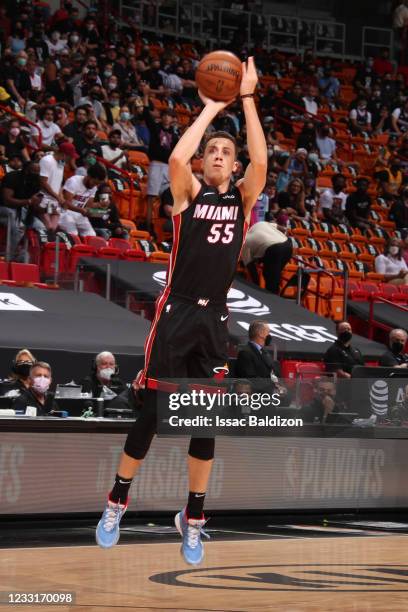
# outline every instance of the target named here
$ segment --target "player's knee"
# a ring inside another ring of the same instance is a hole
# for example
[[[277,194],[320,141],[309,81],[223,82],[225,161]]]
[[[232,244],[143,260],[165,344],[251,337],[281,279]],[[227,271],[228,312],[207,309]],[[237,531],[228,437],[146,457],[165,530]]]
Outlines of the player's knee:
[[[128,438],[126,441],[124,448],[124,452],[129,456],[134,459],[139,460],[143,460],[145,457],[149,449],[151,440],[150,439],[148,444],[145,442],[133,440]]]
[[[188,454],[193,457],[202,460],[206,461],[210,460],[214,458],[215,442],[215,438],[191,438]]]

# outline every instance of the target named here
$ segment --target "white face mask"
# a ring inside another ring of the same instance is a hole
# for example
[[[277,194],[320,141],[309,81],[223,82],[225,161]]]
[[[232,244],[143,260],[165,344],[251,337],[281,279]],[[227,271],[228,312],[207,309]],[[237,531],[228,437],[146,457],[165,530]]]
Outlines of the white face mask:
[[[71,43],[73,44],[77,44],[79,41],[79,36],[77,35],[72,35],[70,38]]]
[[[110,380],[113,375],[114,375],[115,371],[115,369],[113,368],[104,368],[99,370],[99,377],[105,380]]]
[[[33,378],[33,389],[37,392],[43,394],[45,394],[48,390],[51,382],[50,379],[45,376],[38,376]]]
[[[52,121],[44,119],[43,122],[46,127],[50,127],[52,125]]]
[[[398,255],[399,251],[399,247],[397,246],[391,246],[389,250],[389,253],[393,256],[394,256]]]

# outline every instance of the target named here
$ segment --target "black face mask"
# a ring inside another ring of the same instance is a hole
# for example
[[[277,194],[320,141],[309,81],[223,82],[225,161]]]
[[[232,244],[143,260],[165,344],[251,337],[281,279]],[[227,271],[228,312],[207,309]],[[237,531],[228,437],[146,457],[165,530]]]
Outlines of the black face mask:
[[[269,346],[272,342],[272,337],[270,333],[265,339],[265,346]]]
[[[404,343],[400,341],[394,341],[391,345],[391,349],[393,353],[397,354],[401,353],[404,347]]]
[[[11,368],[14,373],[24,378],[26,378],[29,376],[30,370],[33,364],[32,362],[19,362],[21,363],[13,364],[12,368]]]
[[[341,333],[338,335],[340,341],[345,344],[346,343],[350,341],[352,337],[352,333],[349,331],[345,331]]]

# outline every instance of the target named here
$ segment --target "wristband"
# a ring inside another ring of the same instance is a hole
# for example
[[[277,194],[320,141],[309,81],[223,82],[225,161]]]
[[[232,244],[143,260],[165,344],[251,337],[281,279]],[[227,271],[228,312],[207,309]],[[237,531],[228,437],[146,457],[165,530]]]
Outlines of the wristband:
[[[241,95],[241,99],[248,98],[254,98],[254,94],[253,93],[251,94],[247,94]]]

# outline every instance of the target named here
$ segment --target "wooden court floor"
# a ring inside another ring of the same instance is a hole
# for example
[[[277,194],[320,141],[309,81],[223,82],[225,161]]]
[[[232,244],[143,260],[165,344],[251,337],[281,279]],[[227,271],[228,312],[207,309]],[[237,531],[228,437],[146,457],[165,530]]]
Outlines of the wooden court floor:
[[[131,544],[104,551],[95,546],[0,549],[0,591],[38,591],[43,592],[76,591],[76,603],[72,606],[18,606],[20,610],[76,611],[207,611],[250,612],[254,611],[295,612],[408,612],[408,536],[391,535],[375,537],[307,538],[231,541],[212,541],[206,544],[206,559],[200,568],[186,567],[179,554],[179,545],[174,543]],[[3,606],[0,610],[14,610],[17,606]]]

